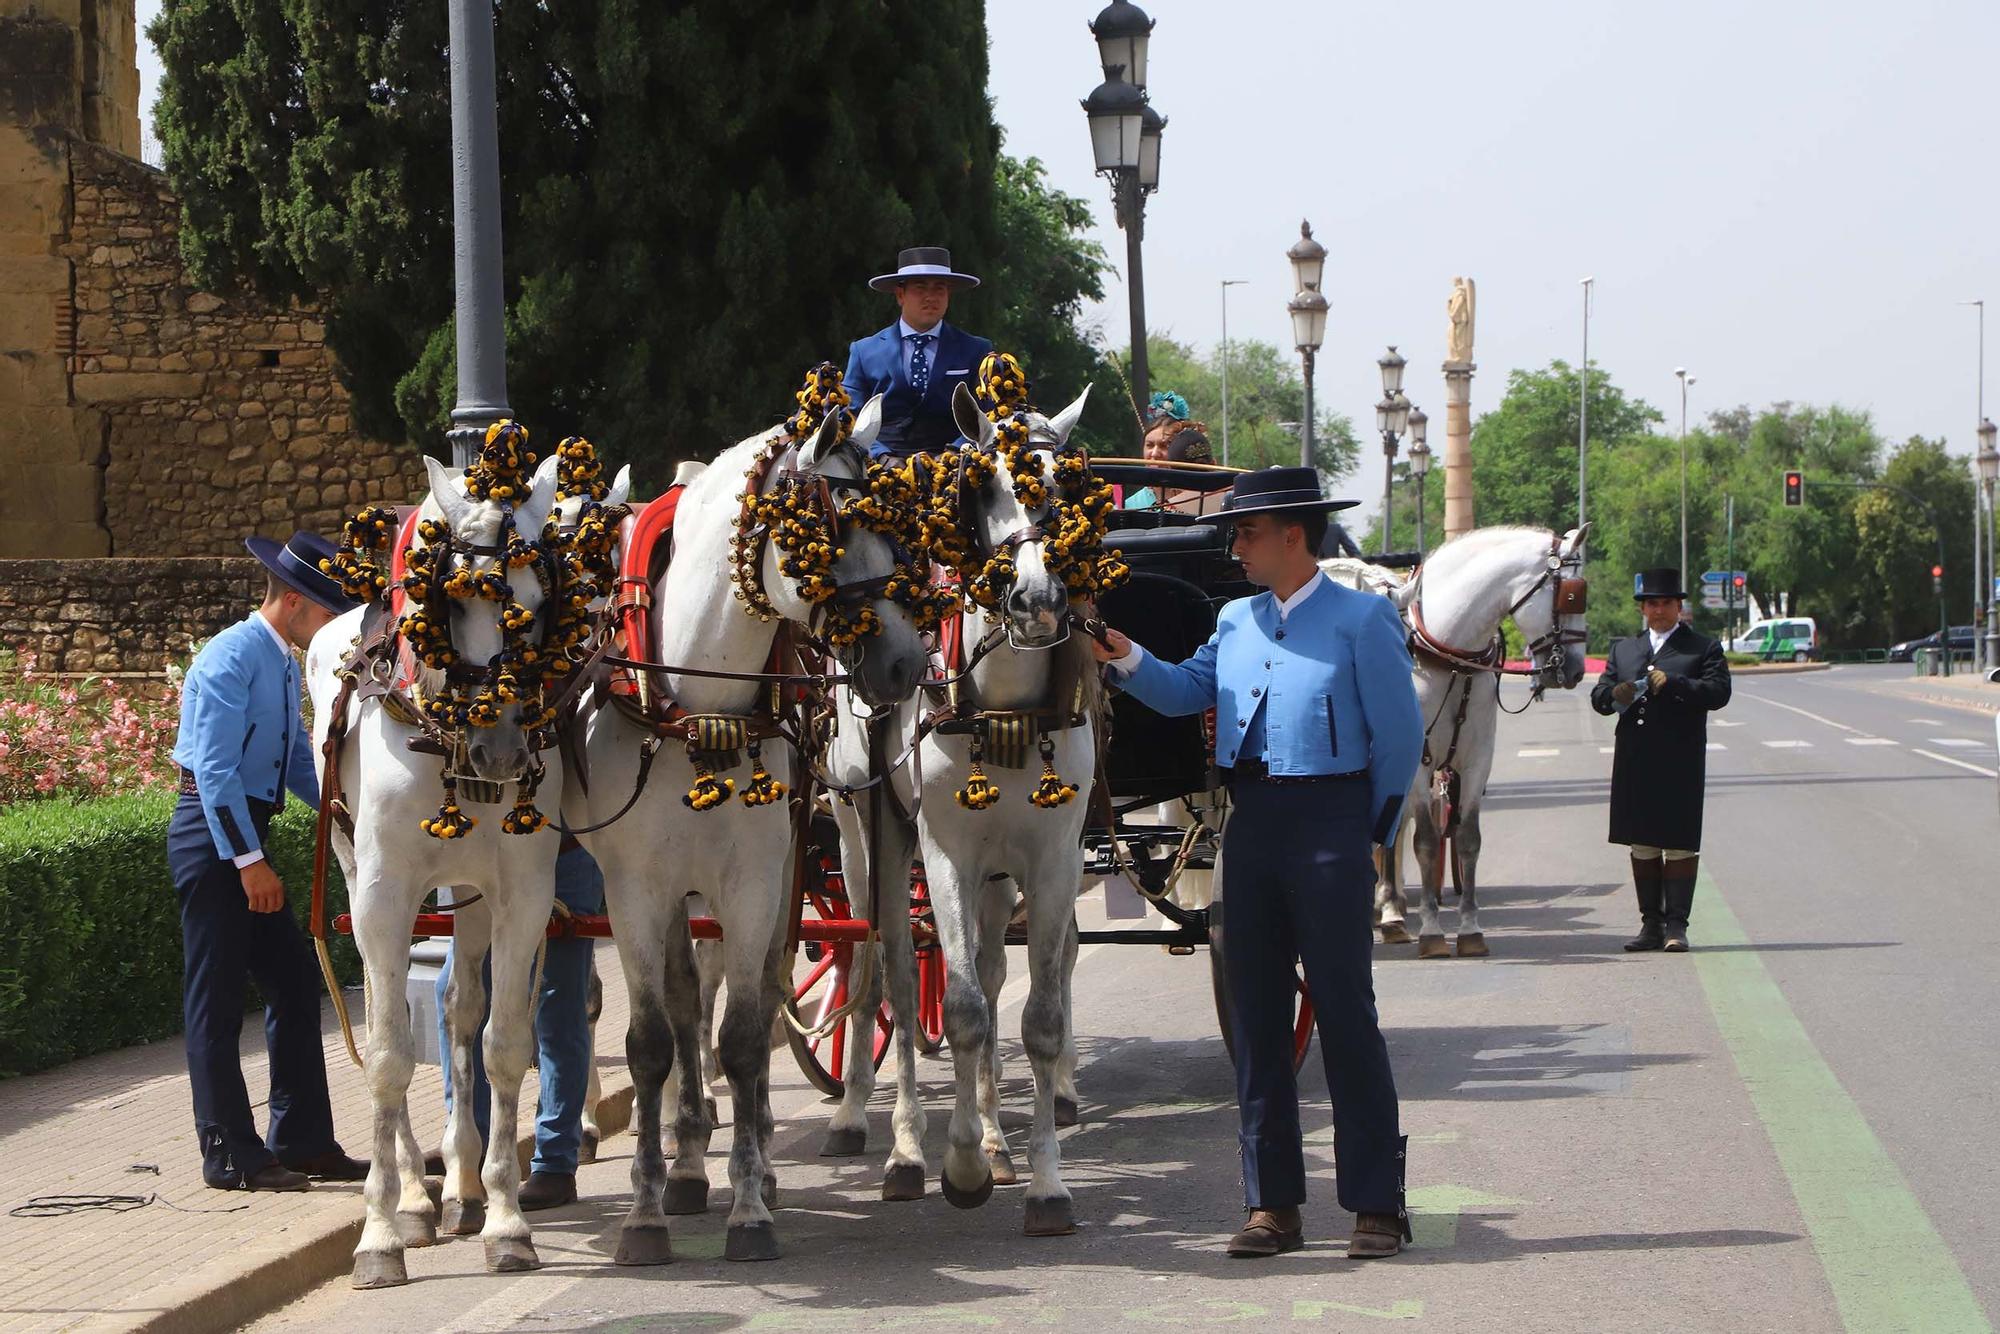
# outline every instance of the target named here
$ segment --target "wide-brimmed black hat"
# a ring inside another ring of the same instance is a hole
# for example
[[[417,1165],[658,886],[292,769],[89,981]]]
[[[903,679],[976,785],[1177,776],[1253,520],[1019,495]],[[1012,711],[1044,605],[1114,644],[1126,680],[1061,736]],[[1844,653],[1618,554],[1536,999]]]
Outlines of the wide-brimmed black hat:
[[[315,533],[298,531],[282,545],[260,536],[245,538],[245,547],[281,582],[336,615],[352,610],[360,604],[346,596],[337,580],[320,569],[320,561],[331,559],[335,553],[333,545]]]
[[[1308,467],[1293,466],[1266,468],[1245,473],[1236,480],[1218,517],[1232,519],[1263,513],[1297,514],[1316,510],[1328,512],[1353,507],[1361,502],[1355,500],[1329,499],[1323,494],[1316,470]]]
[[[949,248],[940,247],[912,247],[899,251],[897,271],[869,279],[869,287],[879,291],[890,292],[900,283],[914,279],[925,278],[941,279],[954,287],[973,288],[981,284],[976,276],[954,272]]]
[[[1681,571],[1668,566],[1641,571],[1635,577],[1633,600],[1639,601],[1649,598],[1668,598],[1685,599],[1686,594],[1681,585]]]

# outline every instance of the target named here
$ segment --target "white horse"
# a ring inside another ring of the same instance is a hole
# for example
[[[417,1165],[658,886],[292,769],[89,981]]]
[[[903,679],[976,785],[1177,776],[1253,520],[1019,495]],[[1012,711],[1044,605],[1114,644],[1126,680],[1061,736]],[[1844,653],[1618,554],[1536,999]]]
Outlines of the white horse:
[[[633,1200],[615,1257],[622,1264],[660,1264],[672,1258],[666,1214],[703,1211],[709,1187],[703,1158],[712,1128],[698,1078],[678,1081],[674,1166],[668,1172],[660,1138],[663,1092],[676,1059],[691,1071],[699,1068],[699,985],[688,933],[687,895],[701,893],[722,926],[728,997],[716,1050],[732,1091],[735,1134],[728,1168],[734,1192],[724,1255],[734,1260],[773,1259],[779,1252],[768,1206],[776,1194],[770,1163],[769,1059],[777,979],[792,897],[793,824],[786,801],[752,807],[732,798],[700,812],[683,802],[699,774],[679,745],[662,747],[638,801],[625,816],[581,838],[604,872],[610,916],[632,1003],[626,1055],[635,1087]],[[745,614],[731,574],[746,475],[770,440],[767,432],[738,443],[689,481],[678,503],[671,564],[651,591],[651,625],[664,693],[690,714],[749,716],[774,687],[746,678],[766,670],[779,624]],[[882,704],[912,694],[926,662],[924,647],[905,610],[881,599],[879,582],[894,569],[895,555],[886,538],[854,525],[843,537],[832,574],[841,586],[863,587],[882,629],[841,654],[861,697]],[[611,819],[638,788],[642,752],[656,742],[652,733],[609,706],[595,713],[587,729],[590,793],[565,792],[566,821],[579,830]],[[879,398],[860,411],[849,443],[840,443],[834,413],[789,465],[804,481],[843,489],[865,475],[865,448],[880,426]],[[805,628],[820,614],[779,568],[779,552],[767,542],[752,571],[777,618]],[[761,480],[767,490],[780,485],[779,466]],[[790,778],[789,756],[773,761]]]
[[[492,1091],[490,1138],[478,1174],[479,1140],[470,1096],[457,1097],[445,1145],[444,1228],[452,1233],[481,1233],[488,1269],[504,1273],[539,1265],[518,1200],[517,1120],[521,1078],[533,1050],[531,1011],[536,958],[553,900],[553,869],[559,838],[552,826],[524,836],[504,833],[498,808],[482,814],[463,837],[433,838],[419,824],[440,806],[440,760],[407,748],[420,730],[395,720],[383,706],[356,698],[347,706],[339,774],[353,822],[352,841],[338,833],[333,843],[349,888],[356,943],[363,959],[368,990],[366,1076],[375,1104],[371,1168],[365,1188],[366,1218],[351,1276],[357,1289],[407,1282],[403,1248],[435,1241],[439,1217],[424,1187],[423,1159],[408,1118],[407,1091],[415,1062],[409,1010],[405,1005],[411,925],[430,885],[467,886],[485,897],[480,920],[490,936],[494,998],[483,1053]],[[507,574],[493,553],[505,537],[503,506],[467,496],[462,472],[427,459],[431,490],[422,512],[450,529],[451,568]],[[465,730],[464,762],[474,779],[511,785],[530,775],[536,762],[516,707],[503,707],[493,726]],[[306,663],[320,757],[341,685],[335,675],[360,635],[365,609],[331,621],[313,640]],[[461,663],[491,663],[503,650],[500,602],[452,598],[448,634]],[[514,529],[529,541],[539,537],[554,495],[556,459],[549,458],[513,511]],[[480,968],[460,968],[451,1006],[454,1027],[468,1031],[483,1004]],[[511,581],[514,601],[535,613],[544,599],[539,579],[516,570]],[[457,1041],[457,1088],[472,1089],[469,1041]],[[544,781],[550,797],[561,789],[560,760],[548,751]],[[443,671],[419,671],[417,689],[432,694],[445,687]],[[484,938],[467,942],[477,955],[490,943]]]
[[[910,1200],[924,1194],[924,1119],[915,1076],[916,1004],[907,876],[913,845],[921,854],[946,967],[945,1031],[953,1055],[956,1097],[940,1186],[948,1202],[965,1209],[985,1203],[997,1181],[1016,1179],[998,1114],[997,996],[1006,975],[1005,938],[1019,891],[1027,901],[1030,986],[1021,1027],[1036,1086],[1025,1231],[1034,1236],[1074,1232],[1073,1208],[1060,1174],[1058,1103],[1075,1103],[1069,1021],[1075,903],[1082,877],[1081,838],[1101,704],[1097,672],[1085,640],[1069,638],[1070,592],[1044,559],[1049,506],[1024,506],[1003,461],[983,485],[959,498],[963,521],[984,554],[1012,551],[1014,572],[997,617],[973,606],[964,616],[965,643],[977,646],[966,692],[968,715],[1048,712],[1047,760],[1082,790],[1074,800],[1047,808],[1029,802],[1031,767],[1003,774],[1000,800],[981,810],[956,799],[969,782],[975,736],[959,729],[919,730],[919,709],[907,704],[873,747],[855,708],[844,706],[827,760],[835,782],[861,789],[915,742],[914,763],[836,807],[850,902],[859,915],[872,911],[879,926],[896,1025],[898,1096],[884,1198]],[[875,1079],[867,1045],[876,1017],[873,967],[864,970],[843,1100],[830,1123],[825,1153],[859,1153],[866,1143],[865,1105]],[[1053,418],[1027,412],[1030,446],[1051,479],[1055,458],[1080,416],[1088,391]],[[980,453],[996,456],[996,429],[962,389],[953,402],[958,428]],[[1032,767],[1041,749],[1031,725],[1028,742],[1017,747]]]
[[[1456,954],[1482,958],[1490,953],[1478,921],[1476,867],[1481,844],[1480,816],[1497,736],[1501,624],[1511,615],[1529,647],[1536,693],[1546,688],[1572,689],[1584,678],[1584,587],[1579,566],[1588,525],[1558,538],[1547,530],[1508,526],[1475,530],[1445,544],[1394,594],[1413,630],[1416,688],[1426,726],[1424,755],[1409,797],[1415,818],[1409,824],[1423,888],[1418,939],[1420,958],[1450,957],[1440,922],[1441,887],[1448,871],[1459,889]],[[1385,854],[1377,891],[1377,916],[1385,941],[1408,940],[1398,857]],[[1443,855],[1448,831],[1455,868]],[[1447,809],[1455,813],[1455,830],[1448,830]]]

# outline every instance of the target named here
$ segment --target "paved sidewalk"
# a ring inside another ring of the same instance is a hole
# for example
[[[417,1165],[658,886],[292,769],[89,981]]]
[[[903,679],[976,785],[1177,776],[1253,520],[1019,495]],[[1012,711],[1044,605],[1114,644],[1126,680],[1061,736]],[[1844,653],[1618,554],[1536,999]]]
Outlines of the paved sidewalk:
[[[1987,682],[1982,674],[1966,671],[1948,677],[1912,676],[1905,679],[1881,682],[1876,689],[1910,698],[1989,712],[2000,712],[2000,683]]]
[[[207,1188],[200,1177],[182,1043],[175,1037],[0,1083],[0,1162],[7,1164],[0,1210],[12,1210],[34,1196],[91,1194],[155,1196],[153,1203],[121,1212],[93,1210],[58,1217],[20,1218],[0,1212],[0,1334],[34,1331],[231,1330],[347,1270],[362,1220],[361,1185],[319,1183],[299,1195],[217,1191]],[[606,999],[597,1037],[607,1135],[625,1126],[630,1085],[622,1066],[627,995],[614,948],[596,952]],[[350,1153],[368,1155],[372,1105],[360,1072],[349,1060],[330,1006],[323,1004],[324,1047],[337,1131]],[[439,1068],[419,1064],[409,1097],[417,1136],[427,1148],[438,1143],[444,1122]],[[267,1076],[262,1023],[246,1015],[242,1067],[262,1125]],[[531,1135],[536,1080],[532,1068],[523,1087],[524,1124]],[[363,1007],[358,990],[348,992],[349,1011],[359,1023]]]

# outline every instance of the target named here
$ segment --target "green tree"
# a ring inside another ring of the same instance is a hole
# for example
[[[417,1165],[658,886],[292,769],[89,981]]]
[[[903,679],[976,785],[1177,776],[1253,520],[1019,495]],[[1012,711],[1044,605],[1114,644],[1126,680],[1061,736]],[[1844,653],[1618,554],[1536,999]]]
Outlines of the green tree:
[[[1544,370],[1510,371],[1501,404],[1476,419],[1471,438],[1476,521],[1482,526],[1515,524],[1562,529],[1574,524],[1577,507],[1578,375],[1570,364],[1556,359]],[[1589,432],[1593,479],[1599,475],[1600,459],[1628,444],[1650,440],[1652,426],[1663,418],[1649,403],[1627,397],[1600,368],[1590,372]]]
[[[1881,618],[1874,644],[1914,637],[1939,628],[1940,602],[1930,571],[1938,561],[1938,532],[1943,531],[1943,613],[1951,624],[1970,622],[1972,597],[1964,576],[1973,566],[1970,515],[1975,486],[1965,458],[1947,455],[1943,441],[1912,436],[1894,451],[1881,472],[1882,489],[1863,491],[1852,504],[1857,546],[1857,563],[1881,595],[1876,604]],[[1808,497],[1816,490],[1809,479]]]
[[[495,4],[510,397],[517,412],[547,438],[581,430],[658,484],[673,459],[706,455],[783,415],[801,371],[889,321],[894,307],[863,283],[904,245],[938,240],[989,283],[954,303],[953,321],[1009,340],[1060,389],[1088,373],[1087,345],[1073,331],[1077,303],[1099,295],[1103,258],[1083,236],[1090,220],[1080,201],[1049,189],[1038,163],[1003,160],[988,101],[984,6],[976,0],[891,0],[840,6],[583,0],[565,5]],[[168,0],[149,32],[166,67],[157,113],[167,166],[183,202],[182,246],[199,282],[328,302],[329,330],[363,430],[437,446],[454,395],[445,6],[419,0]]]
[[[1242,468],[1297,464],[1299,449],[1297,426],[1304,416],[1304,384],[1297,358],[1264,341],[1232,342],[1229,351],[1229,464]],[[1192,417],[1207,424],[1216,462],[1222,462],[1221,366],[1219,352],[1204,353],[1167,335],[1150,335],[1148,342],[1149,370],[1154,390],[1176,390],[1188,400]],[[1352,474],[1360,453],[1352,421],[1343,414],[1316,404],[1315,462],[1323,478],[1331,485]]]

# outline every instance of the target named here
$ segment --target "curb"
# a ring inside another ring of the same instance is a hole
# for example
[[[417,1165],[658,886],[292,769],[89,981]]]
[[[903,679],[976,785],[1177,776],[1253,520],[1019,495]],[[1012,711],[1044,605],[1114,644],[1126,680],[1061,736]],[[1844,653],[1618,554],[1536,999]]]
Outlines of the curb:
[[[288,1235],[281,1233],[264,1244],[241,1251],[229,1263],[228,1272],[201,1273],[146,1295],[144,1309],[107,1311],[72,1328],[102,1334],[227,1334],[348,1273],[363,1224],[357,1195],[355,1216]],[[597,1111],[601,1137],[608,1138],[630,1127],[634,1091],[628,1070],[607,1072]],[[524,1164],[533,1152],[533,1119],[529,1116],[517,1148]]]
[[[1732,677],[1737,675],[1792,674],[1829,671],[1834,664],[1819,662],[1794,663],[1793,662],[1775,663],[1737,666],[1732,664],[1729,669]]]

